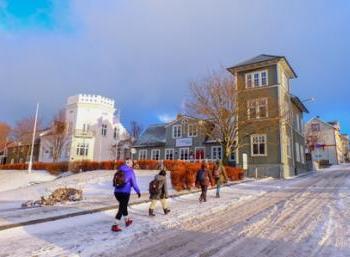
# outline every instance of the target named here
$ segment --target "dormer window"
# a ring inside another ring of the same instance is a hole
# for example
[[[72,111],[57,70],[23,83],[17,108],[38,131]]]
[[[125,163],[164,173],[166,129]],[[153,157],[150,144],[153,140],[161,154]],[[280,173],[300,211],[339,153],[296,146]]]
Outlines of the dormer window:
[[[182,126],[180,125],[174,125],[173,128],[172,132],[173,132],[172,134],[174,139],[179,138],[181,138],[182,134]]]
[[[198,130],[196,125],[194,124],[189,124],[188,127],[188,137],[197,137],[198,133]]]
[[[254,88],[268,85],[268,74],[266,70],[262,71],[255,72],[249,73],[247,73],[245,78],[246,88]]]

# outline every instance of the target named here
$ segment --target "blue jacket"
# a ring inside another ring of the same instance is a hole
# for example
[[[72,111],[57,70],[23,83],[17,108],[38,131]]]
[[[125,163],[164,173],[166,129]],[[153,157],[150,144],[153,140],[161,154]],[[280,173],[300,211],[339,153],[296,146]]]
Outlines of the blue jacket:
[[[130,167],[124,164],[118,169],[124,172],[125,181],[125,185],[122,187],[115,187],[115,192],[118,193],[131,193],[131,187],[137,192],[135,193],[140,193],[140,190],[137,184],[135,175],[134,170]]]

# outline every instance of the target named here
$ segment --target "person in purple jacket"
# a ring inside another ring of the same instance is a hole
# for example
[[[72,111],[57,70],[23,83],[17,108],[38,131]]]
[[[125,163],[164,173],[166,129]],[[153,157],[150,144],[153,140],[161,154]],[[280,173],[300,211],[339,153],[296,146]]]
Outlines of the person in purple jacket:
[[[123,172],[124,180],[124,184],[121,186],[115,186],[114,194],[116,199],[119,203],[118,211],[115,217],[115,223],[112,227],[112,231],[117,232],[121,231],[120,225],[119,223],[123,215],[124,217],[126,228],[132,224],[132,220],[128,216],[128,205],[130,197],[131,192],[131,188],[133,188],[137,194],[140,199],[141,193],[136,181],[134,170],[132,168],[132,162],[129,158],[125,163],[118,168],[119,171]]]

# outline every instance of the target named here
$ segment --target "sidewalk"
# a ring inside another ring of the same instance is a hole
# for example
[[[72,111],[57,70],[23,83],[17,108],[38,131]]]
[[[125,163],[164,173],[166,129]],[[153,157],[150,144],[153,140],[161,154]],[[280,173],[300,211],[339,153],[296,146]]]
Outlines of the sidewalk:
[[[78,216],[90,214],[104,211],[117,209],[117,202],[111,193],[111,197],[102,199],[99,201],[84,201],[67,203],[63,205],[50,206],[3,211],[0,212],[0,231],[12,228],[36,224],[58,220]],[[148,193],[143,195],[139,199],[134,193],[131,197],[129,206],[150,202]],[[190,191],[186,190],[178,192],[174,191],[170,196],[170,198],[175,198],[184,195],[200,192],[199,188]],[[230,182],[223,187],[228,187],[242,183],[248,183],[256,180],[244,179],[246,180]]]

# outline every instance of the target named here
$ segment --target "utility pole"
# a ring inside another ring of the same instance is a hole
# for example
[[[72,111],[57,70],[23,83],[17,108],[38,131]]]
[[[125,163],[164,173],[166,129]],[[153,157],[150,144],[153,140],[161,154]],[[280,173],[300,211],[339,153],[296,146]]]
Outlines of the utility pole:
[[[28,173],[31,173],[32,172],[33,156],[34,147],[36,132],[37,121],[39,108],[39,103],[37,103],[36,108],[35,118],[33,132],[32,141],[30,157],[28,168]]]

